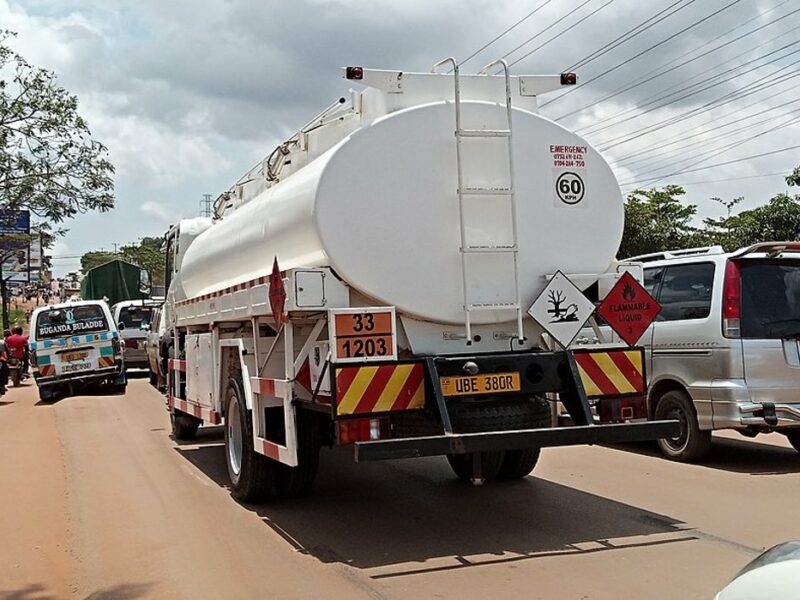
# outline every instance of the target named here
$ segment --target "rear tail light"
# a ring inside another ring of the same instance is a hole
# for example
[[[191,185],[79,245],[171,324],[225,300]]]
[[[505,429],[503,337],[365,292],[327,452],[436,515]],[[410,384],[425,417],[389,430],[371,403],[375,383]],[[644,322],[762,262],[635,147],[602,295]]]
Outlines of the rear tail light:
[[[741,288],[740,271],[738,263],[729,259],[726,264],[723,289],[722,323],[723,331],[723,335],[728,338],[739,338],[741,334],[740,326],[741,310]]]
[[[575,85],[577,82],[577,75],[574,73],[563,73],[560,75],[561,85]]]
[[[356,66],[346,67],[346,78],[353,80],[359,80],[363,79],[363,68]]]
[[[384,418],[380,419],[362,419],[344,420],[338,422],[338,444],[351,444],[355,442],[368,441],[372,441],[391,437],[391,431],[389,419]]]
[[[138,340],[132,339],[126,339],[125,342],[125,347],[128,348],[134,349],[138,349],[139,345]]]

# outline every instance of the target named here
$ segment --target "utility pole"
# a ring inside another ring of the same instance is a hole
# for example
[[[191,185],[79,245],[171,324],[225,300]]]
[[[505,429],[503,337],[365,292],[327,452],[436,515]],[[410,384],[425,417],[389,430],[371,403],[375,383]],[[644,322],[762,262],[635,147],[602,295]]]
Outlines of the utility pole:
[[[205,217],[210,217],[213,215],[213,211],[212,194],[203,194],[202,200],[200,202],[200,216]]]

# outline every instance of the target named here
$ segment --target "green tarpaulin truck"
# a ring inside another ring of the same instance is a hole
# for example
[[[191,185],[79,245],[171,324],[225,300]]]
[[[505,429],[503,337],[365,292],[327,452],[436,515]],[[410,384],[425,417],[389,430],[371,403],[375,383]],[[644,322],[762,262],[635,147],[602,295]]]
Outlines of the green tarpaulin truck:
[[[113,260],[102,265],[90,269],[86,274],[81,283],[81,295],[84,300],[97,300],[106,299],[109,305],[113,305],[120,301],[146,299],[150,297],[150,288],[149,275],[147,271],[131,263],[121,260]]]

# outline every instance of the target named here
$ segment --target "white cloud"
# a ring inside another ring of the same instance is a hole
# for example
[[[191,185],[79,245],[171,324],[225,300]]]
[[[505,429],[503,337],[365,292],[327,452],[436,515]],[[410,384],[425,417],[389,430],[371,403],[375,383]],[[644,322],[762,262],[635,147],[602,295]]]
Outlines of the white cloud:
[[[165,225],[171,225],[178,221],[182,215],[171,207],[162,202],[147,200],[140,207],[141,212],[148,216],[156,219]]]

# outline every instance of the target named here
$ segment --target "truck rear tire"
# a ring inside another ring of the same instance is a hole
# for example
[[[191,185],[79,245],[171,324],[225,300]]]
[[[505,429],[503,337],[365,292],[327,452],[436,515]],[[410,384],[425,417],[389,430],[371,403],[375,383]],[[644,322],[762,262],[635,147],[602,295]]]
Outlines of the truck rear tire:
[[[501,468],[505,458],[505,451],[480,452],[481,464],[481,476],[484,480],[489,481],[496,478]],[[475,457],[475,453],[468,454],[448,455],[447,459],[452,470],[459,479],[466,482],[470,482],[473,477],[473,462]]]
[[[275,463],[275,487],[277,496],[283,498],[295,498],[308,494],[311,490],[317,474],[319,463],[319,456],[322,439],[321,422],[314,412],[297,409],[296,418],[298,449],[298,467],[292,467],[279,463]]]
[[[231,493],[237,500],[245,502],[255,502],[263,499],[272,493],[275,476],[275,463],[255,451],[252,430],[252,417],[246,405],[243,387],[239,379],[231,379],[227,388],[225,402],[225,447],[226,461],[231,484]]]
[[[711,430],[700,430],[695,408],[691,399],[686,393],[680,390],[672,390],[662,395],[658,400],[655,412],[656,420],[675,419],[681,422],[681,431],[678,437],[661,439],[657,442],[663,454],[669,459],[682,462],[688,462],[702,458],[708,453],[711,443]]]
[[[800,452],[800,429],[792,429],[785,432],[787,439],[794,449]]]
[[[454,431],[458,433],[473,433],[485,431],[503,431],[549,427],[551,422],[550,406],[546,400],[539,398],[518,398],[495,400],[484,402],[465,402],[452,406],[450,414]],[[527,476],[534,468],[539,456],[539,448],[531,448],[509,451],[485,452],[481,455],[483,479],[489,480],[498,477],[506,479],[517,479]],[[458,478],[469,482],[472,477],[472,454],[448,456],[448,462]]]
[[[172,429],[175,439],[181,441],[189,441],[195,438],[197,432],[200,424],[200,421],[194,417],[177,410],[175,410],[171,416]]]

